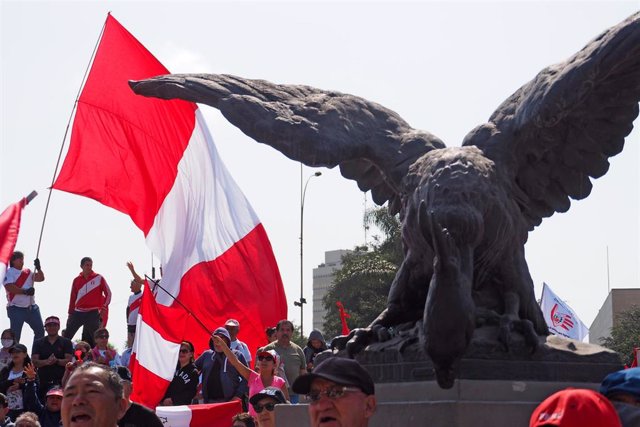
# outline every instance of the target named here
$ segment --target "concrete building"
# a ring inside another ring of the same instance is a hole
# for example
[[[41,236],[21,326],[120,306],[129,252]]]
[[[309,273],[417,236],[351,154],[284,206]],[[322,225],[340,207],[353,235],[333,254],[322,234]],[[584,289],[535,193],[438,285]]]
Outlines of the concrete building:
[[[626,289],[612,289],[606,299],[590,327],[589,334],[589,343],[601,345],[601,339],[610,336],[611,329],[616,321],[616,317],[621,313],[635,306],[640,306],[640,289],[636,288],[630,288]]]
[[[325,262],[313,270],[313,329],[318,329],[324,333],[323,329],[324,319],[326,312],[322,303],[324,297],[333,283],[335,272],[342,267],[342,256],[351,251],[345,250],[325,251]]]

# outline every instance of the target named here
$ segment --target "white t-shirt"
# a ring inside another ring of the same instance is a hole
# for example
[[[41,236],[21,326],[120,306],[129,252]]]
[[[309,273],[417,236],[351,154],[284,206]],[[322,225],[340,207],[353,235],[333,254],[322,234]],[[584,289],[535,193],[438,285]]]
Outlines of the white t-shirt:
[[[23,393],[21,389],[16,390],[7,393],[7,397],[8,405],[9,409],[23,409]],[[21,378],[24,372],[16,372],[10,371],[9,373],[8,380],[13,380],[17,378]]]
[[[7,306],[13,306],[25,308],[35,304],[35,299],[33,295],[32,296],[20,294],[11,294],[7,290],[7,299],[8,303]],[[16,282],[23,271],[11,267],[7,270],[3,285]],[[22,287],[25,290],[33,287],[34,280],[34,273],[31,271]]]
[[[243,342],[239,340],[234,340],[236,341],[231,341],[231,349],[240,351],[243,355],[244,356],[247,363],[251,362],[252,358],[248,349],[248,346]]]

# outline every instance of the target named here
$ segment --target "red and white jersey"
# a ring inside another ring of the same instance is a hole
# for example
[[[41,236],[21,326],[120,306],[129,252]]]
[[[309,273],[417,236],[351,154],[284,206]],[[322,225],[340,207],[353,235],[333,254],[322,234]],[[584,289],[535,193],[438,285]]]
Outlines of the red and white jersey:
[[[3,285],[14,284],[25,290],[33,287],[34,279],[34,273],[27,269],[19,270],[10,266],[6,273]],[[7,299],[8,303],[7,306],[28,307],[35,303],[35,299],[33,295],[32,296],[20,294],[21,295],[12,294],[6,290]]]
[[[127,306],[127,325],[136,325],[140,306],[141,304],[142,291],[130,295]]]
[[[81,274],[73,280],[68,313],[70,314],[75,311],[84,312],[105,308],[109,305],[111,298],[111,291],[105,279],[100,275],[92,272],[87,279]]]

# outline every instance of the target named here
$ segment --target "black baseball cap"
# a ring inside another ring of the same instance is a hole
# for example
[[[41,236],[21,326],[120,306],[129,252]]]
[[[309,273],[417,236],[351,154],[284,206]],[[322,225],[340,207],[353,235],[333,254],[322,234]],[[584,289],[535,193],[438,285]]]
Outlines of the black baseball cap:
[[[113,369],[118,375],[121,379],[122,380],[131,382],[132,380],[131,373],[130,371],[127,367],[120,365],[113,367]]]
[[[302,394],[309,394],[312,382],[318,378],[328,380],[340,385],[357,387],[367,395],[371,395],[375,394],[375,388],[373,380],[369,374],[356,360],[339,357],[330,357],[317,365],[311,373],[301,375],[293,383],[292,388],[295,393]]]
[[[9,353],[13,353],[15,351],[19,351],[21,352],[28,353],[28,349],[27,348],[24,344],[19,344],[19,343],[14,345],[9,349]]]
[[[249,400],[250,404],[254,405],[258,403],[261,399],[266,398],[271,398],[275,399],[278,403],[282,404],[287,402],[282,392],[279,388],[275,387],[267,387],[254,395]]]

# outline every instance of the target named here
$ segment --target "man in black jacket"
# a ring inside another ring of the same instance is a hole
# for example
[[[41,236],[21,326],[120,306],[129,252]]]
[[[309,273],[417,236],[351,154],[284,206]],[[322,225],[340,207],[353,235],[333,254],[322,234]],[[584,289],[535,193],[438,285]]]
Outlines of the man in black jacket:
[[[125,414],[118,422],[118,427],[163,427],[162,423],[153,410],[137,403],[133,402],[129,399],[132,390],[131,375],[129,369],[123,366],[118,366],[117,371],[124,389],[124,397],[128,403],[128,408]]]

